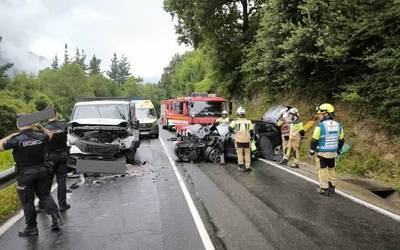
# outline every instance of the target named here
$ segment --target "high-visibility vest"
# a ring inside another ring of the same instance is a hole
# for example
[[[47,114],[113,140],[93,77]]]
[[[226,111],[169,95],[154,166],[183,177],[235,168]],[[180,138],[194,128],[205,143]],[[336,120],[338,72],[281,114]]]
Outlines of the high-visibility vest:
[[[236,135],[235,136],[235,141],[238,143],[249,143],[251,138],[250,137],[250,131],[253,130],[254,127],[251,121],[246,119],[247,118],[238,118],[237,120],[232,122],[230,125],[230,127],[234,129]]]
[[[238,119],[232,122],[230,126],[235,130],[235,133],[240,132],[250,132],[254,127],[251,121],[245,118],[238,118]]]
[[[220,124],[227,123],[229,122],[229,118],[227,117],[223,118],[225,117],[221,117],[217,119],[216,120],[215,122]]]
[[[340,135],[342,129],[340,123],[337,122],[333,120],[326,120],[319,123],[319,127],[321,128],[321,132],[318,147],[318,151],[321,152],[336,152],[338,151]]]

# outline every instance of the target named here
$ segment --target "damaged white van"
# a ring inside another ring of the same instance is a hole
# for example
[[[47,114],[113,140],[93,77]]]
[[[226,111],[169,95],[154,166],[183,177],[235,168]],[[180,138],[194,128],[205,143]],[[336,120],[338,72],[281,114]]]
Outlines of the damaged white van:
[[[134,163],[135,153],[140,144],[139,137],[139,122],[136,118],[135,111],[135,104],[131,102],[128,98],[86,98],[86,101],[81,101],[75,104],[71,116],[68,137],[68,144],[70,147],[70,157],[81,160],[111,160],[125,157],[127,163]]]

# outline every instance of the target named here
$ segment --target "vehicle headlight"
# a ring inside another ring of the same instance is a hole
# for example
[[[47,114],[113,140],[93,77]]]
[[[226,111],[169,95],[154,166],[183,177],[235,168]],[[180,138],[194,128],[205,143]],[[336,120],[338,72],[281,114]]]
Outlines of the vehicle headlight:
[[[75,142],[80,138],[76,136],[71,134],[68,134],[67,137],[67,146],[70,146],[75,144]]]

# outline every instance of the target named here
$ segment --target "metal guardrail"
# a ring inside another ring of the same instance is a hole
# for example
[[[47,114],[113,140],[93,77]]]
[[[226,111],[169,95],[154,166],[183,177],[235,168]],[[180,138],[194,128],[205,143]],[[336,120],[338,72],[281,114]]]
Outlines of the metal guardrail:
[[[0,172],[0,190],[15,182],[17,174],[14,166],[4,171]]]

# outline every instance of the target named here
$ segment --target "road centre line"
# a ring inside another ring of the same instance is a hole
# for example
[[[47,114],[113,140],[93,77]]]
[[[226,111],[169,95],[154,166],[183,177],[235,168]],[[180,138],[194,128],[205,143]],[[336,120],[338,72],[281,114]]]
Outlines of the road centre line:
[[[347,193],[340,190],[336,190],[336,193],[361,205],[371,209],[379,213],[387,216],[397,221],[400,221],[400,215],[394,213],[377,206],[355,197]],[[319,185],[319,182],[313,179],[296,172],[292,170],[286,168],[274,162],[269,161],[261,158],[257,158],[260,160],[270,165],[280,169],[294,175],[314,184]]]
[[[24,217],[24,213],[21,207],[20,210],[17,214],[16,214],[7,220],[4,224],[0,226],[0,237],[14,225],[22,218]],[[58,186],[57,184],[53,184],[52,189],[51,187],[51,192],[53,192]],[[37,198],[35,198],[35,206],[37,206],[39,201],[39,199]]]
[[[159,138],[160,141],[169,160],[173,170],[177,178],[179,184],[181,188],[193,218],[198,231],[202,240],[204,246],[206,250],[214,250],[215,248],[208,234],[203,222],[195,205],[185,184],[183,179],[176,166],[174,161],[170,156],[166,147],[165,144],[161,138]]]

